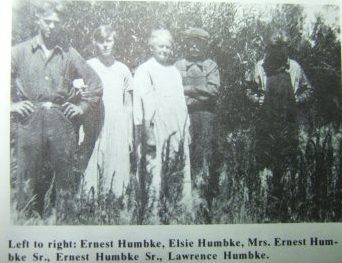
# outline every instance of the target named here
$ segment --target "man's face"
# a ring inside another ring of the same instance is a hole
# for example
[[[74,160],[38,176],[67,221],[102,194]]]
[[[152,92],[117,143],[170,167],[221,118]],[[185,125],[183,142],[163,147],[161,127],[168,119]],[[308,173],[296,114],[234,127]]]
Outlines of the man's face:
[[[161,39],[157,39],[151,48],[152,52],[153,55],[158,62],[162,64],[167,64],[169,61],[170,57],[172,53],[172,44],[170,40],[169,39],[165,39],[159,38]]]
[[[97,51],[99,55],[103,57],[107,57],[112,55],[112,51],[115,43],[114,36],[112,35],[95,40],[95,46]]]
[[[53,13],[49,15],[42,15],[38,17],[38,23],[39,27],[42,37],[46,40],[51,40],[56,38],[57,37],[60,23],[60,21],[57,14],[55,13]]]
[[[206,48],[206,41],[198,38],[191,38],[186,41],[186,47],[188,54],[188,56],[192,59],[198,59],[202,57]]]

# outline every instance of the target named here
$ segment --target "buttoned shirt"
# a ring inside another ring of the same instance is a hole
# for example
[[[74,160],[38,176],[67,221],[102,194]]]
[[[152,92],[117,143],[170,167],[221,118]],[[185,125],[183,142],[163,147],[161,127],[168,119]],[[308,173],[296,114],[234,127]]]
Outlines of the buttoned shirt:
[[[216,63],[210,59],[198,62],[193,62],[183,59],[176,62],[175,65],[181,73],[183,81],[184,92],[189,110],[212,110],[218,91],[220,84],[220,77],[218,67]]]
[[[102,95],[102,85],[101,81],[97,75],[73,47],[64,48],[57,46],[53,48],[50,55],[46,56],[39,35],[34,38],[19,44],[12,48],[12,69],[11,98],[13,102],[28,100],[33,103],[46,102],[51,102],[60,105],[66,102],[77,104],[86,112],[91,107],[98,103],[99,99]],[[72,87],[72,81],[77,78],[82,78],[88,87],[88,92],[80,98]]]

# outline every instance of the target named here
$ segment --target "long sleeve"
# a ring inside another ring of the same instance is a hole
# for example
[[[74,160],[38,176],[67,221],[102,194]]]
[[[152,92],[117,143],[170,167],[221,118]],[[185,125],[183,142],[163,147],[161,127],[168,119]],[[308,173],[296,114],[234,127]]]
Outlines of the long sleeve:
[[[133,97],[133,106],[134,124],[137,125],[143,124],[144,120],[148,122],[152,121],[155,111],[154,92],[149,71],[144,68],[139,67],[136,72],[134,77],[133,84],[134,88]]]
[[[196,62],[190,62],[184,59],[177,61],[175,65],[181,73],[183,81],[184,93],[189,110],[212,110],[216,102],[218,91],[220,84],[220,76],[217,64],[213,61],[209,59],[202,62],[194,63]]]
[[[11,54],[11,102],[16,102],[27,99],[25,95],[25,91],[23,87],[22,82],[19,77],[18,70],[20,66],[20,61],[22,61],[22,52],[21,48],[18,48],[18,46],[14,46],[16,47],[12,47]]]
[[[217,96],[218,89],[220,85],[220,77],[218,68],[217,64],[213,61],[208,59],[202,63],[202,70],[203,74],[196,73],[192,73],[190,68],[188,73],[189,77],[185,77],[184,82],[184,91],[185,95],[198,100],[201,101]],[[198,67],[195,64],[194,67]],[[198,71],[199,69],[195,69]],[[194,74],[194,76],[191,75]]]
[[[124,88],[123,92],[124,96],[123,100],[126,117],[128,130],[128,135],[129,143],[132,147],[133,139],[133,97],[132,99],[133,93],[133,81],[132,76],[129,70],[127,68],[127,72],[125,74],[124,84]]]
[[[206,69],[207,75],[207,92],[212,96],[216,96],[220,85],[220,77],[219,70],[217,65],[214,61],[210,60],[206,60],[204,64]]]
[[[296,102],[301,103],[308,101],[312,95],[313,89],[308,80],[302,68],[295,60],[289,59],[288,62],[288,67],[287,72],[290,74],[291,82],[295,96]],[[247,90],[247,96],[252,100],[256,102],[259,101],[263,101],[264,93],[266,89],[266,81],[267,77],[262,65],[263,65],[263,59],[257,63],[255,67],[254,74],[251,78],[253,83],[249,83],[249,87]]]
[[[249,99],[255,103],[262,103],[264,99],[264,94],[266,83],[266,76],[264,71],[262,67],[263,60],[260,60],[255,66],[253,71],[246,74],[246,78],[247,86],[246,94]]]
[[[77,73],[84,81],[86,86],[88,87],[86,92],[83,94],[81,102],[79,104],[85,113],[86,112],[97,105],[103,93],[102,83],[100,79],[96,73],[86,62],[74,48],[70,48],[70,52],[72,67]]]
[[[300,103],[306,102],[311,98],[313,91],[313,89],[306,76],[302,67],[298,65],[299,66],[298,71],[298,84],[295,91],[296,101]]]
[[[11,55],[11,98],[10,98],[12,103],[13,102],[17,101],[17,90],[16,83],[17,65],[17,52],[15,48],[12,48]]]

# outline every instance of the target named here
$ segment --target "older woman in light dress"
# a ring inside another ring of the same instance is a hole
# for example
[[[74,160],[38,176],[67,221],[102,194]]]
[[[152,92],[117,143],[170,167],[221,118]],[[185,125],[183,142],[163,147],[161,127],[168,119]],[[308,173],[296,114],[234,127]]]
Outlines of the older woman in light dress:
[[[149,138],[151,138],[155,147],[155,156],[150,161],[150,171],[152,175],[151,192],[154,192],[158,202],[161,189],[162,164],[167,142],[169,143],[169,157],[173,158],[181,148],[183,149],[184,167],[182,172],[183,192],[183,201],[188,204],[191,197],[191,183],[189,149],[189,120],[180,73],[170,62],[172,51],[173,38],[168,30],[156,30],[152,32],[149,42],[153,56],[137,68],[133,82],[130,72],[126,66],[115,59],[112,52],[115,41],[115,33],[109,26],[101,26],[94,32],[94,43],[98,56],[88,61],[101,78],[103,82],[104,90],[103,98],[105,115],[104,124],[96,143],[86,169],[84,178],[86,189],[94,188],[95,192],[112,190],[116,196],[122,195],[129,181],[130,174],[129,151],[132,147],[132,109],[134,114],[134,124],[138,127],[143,125],[148,126]],[[133,88],[134,105],[132,107],[131,98]]]
[[[170,61],[172,50],[173,39],[169,31],[161,29],[152,32],[149,42],[153,56],[148,60],[137,68],[134,78],[134,117],[135,125],[144,125],[149,137],[153,137],[153,142],[155,146],[156,155],[151,162],[150,172],[153,174],[152,183],[152,188],[156,194],[156,198],[158,201],[161,186],[162,158],[165,153],[167,141],[169,141],[170,158],[175,157],[180,147],[184,149],[183,188],[183,199],[187,204],[191,194],[191,181],[189,151],[189,118],[186,104],[184,94],[181,75],[175,66]]]

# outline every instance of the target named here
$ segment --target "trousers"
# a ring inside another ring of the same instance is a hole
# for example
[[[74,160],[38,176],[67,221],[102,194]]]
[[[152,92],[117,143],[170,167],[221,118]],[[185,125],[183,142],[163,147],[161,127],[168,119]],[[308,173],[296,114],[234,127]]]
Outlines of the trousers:
[[[53,177],[54,179],[54,189],[56,193],[56,209],[59,201],[58,192],[63,191],[65,197],[65,192],[70,192],[70,188],[72,180],[72,174],[71,172],[76,150],[76,135],[73,123],[64,115],[60,106],[49,103],[47,104],[38,104],[36,110],[28,117],[18,123],[16,130],[16,135],[15,152],[17,167],[16,174],[21,191],[18,195],[17,210],[24,209],[27,205],[29,200],[33,200],[33,209],[42,215],[44,208],[44,201],[48,189],[51,188]]]

